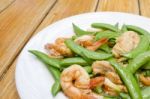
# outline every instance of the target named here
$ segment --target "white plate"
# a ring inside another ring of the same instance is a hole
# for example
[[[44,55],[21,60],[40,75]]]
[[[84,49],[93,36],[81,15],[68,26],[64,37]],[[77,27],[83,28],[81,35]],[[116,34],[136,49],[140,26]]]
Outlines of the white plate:
[[[96,22],[101,22],[113,24],[119,22],[119,24],[130,24],[139,26],[145,29],[150,31],[150,19],[143,17],[135,15],[122,13],[114,12],[100,12],[96,13],[89,13],[78,15],[64,19],[53,24],[44,29],[31,39],[25,47],[21,53],[18,60],[16,70],[16,81],[17,89],[21,98],[22,99],[52,99],[54,98],[51,93],[50,90],[52,85],[54,81],[51,75],[44,64],[38,60],[35,56],[31,55],[28,51],[30,49],[35,49],[40,51],[45,52],[44,47],[43,47],[46,43],[50,42],[54,42],[55,39],[59,37],[68,37],[72,35],[73,35],[72,23],[74,23],[80,26],[81,28],[85,29],[89,28],[91,23]],[[56,99],[66,99],[66,98],[63,93],[60,92],[55,98]]]

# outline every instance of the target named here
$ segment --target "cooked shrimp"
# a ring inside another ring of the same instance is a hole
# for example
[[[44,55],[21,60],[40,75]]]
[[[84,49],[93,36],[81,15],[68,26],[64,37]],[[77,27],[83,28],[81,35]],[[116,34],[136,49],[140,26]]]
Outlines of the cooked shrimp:
[[[94,36],[90,35],[85,35],[81,36],[74,40],[76,43],[84,47],[91,46],[93,44],[93,40]]]
[[[93,73],[98,74],[98,73],[102,74],[106,74],[105,73],[110,71],[112,72],[115,72],[114,68],[111,66],[109,62],[105,61],[95,61],[92,65]]]
[[[113,83],[120,84],[122,84],[122,82],[119,76],[117,76],[119,75],[114,72],[107,72],[105,75],[106,77],[110,79]]]
[[[148,86],[150,86],[150,77],[146,77],[142,74],[138,77],[140,77],[140,81],[145,85]]]
[[[136,48],[140,40],[140,36],[136,33],[132,31],[128,31],[124,33],[116,40],[116,43],[112,50],[112,53],[116,56],[114,57],[119,57],[123,54],[129,52],[135,48]]]
[[[101,76],[100,77],[96,77],[91,79],[90,82],[90,88],[92,89],[96,87],[97,86],[102,86],[104,84],[105,78],[106,77]]]
[[[63,58],[63,56],[72,56],[73,55],[72,51],[68,48],[67,47],[64,43],[64,42],[66,38],[58,38],[57,40],[56,38],[55,44],[47,44],[45,45],[45,49],[47,49],[49,51],[50,55],[50,56],[59,58]]]
[[[61,75],[61,85],[64,92],[69,98],[74,99],[96,99],[96,96],[91,94],[93,93],[92,92],[89,87],[90,82],[90,78],[87,72],[79,65],[73,65],[69,67],[64,70]]]
[[[108,39],[107,38],[103,38],[95,42],[90,46],[87,46],[87,49],[94,51],[98,49],[99,47],[108,42]]]
[[[108,78],[113,82],[117,84],[122,84],[122,82],[120,78],[117,73],[116,73],[114,69],[110,64],[109,62],[105,61],[97,61],[92,64],[93,73],[97,74],[101,74],[106,76]]]

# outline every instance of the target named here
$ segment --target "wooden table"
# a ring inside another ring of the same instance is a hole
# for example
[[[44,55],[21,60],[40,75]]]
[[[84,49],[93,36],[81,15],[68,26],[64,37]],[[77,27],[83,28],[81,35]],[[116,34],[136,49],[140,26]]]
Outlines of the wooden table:
[[[56,21],[64,18],[67,17],[78,14],[88,12],[109,11],[115,11],[124,12],[142,15],[143,16],[150,17],[150,0],[0,0],[0,99],[19,99],[16,88],[15,83],[15,65],[18,55],[25,45],[33,35],[37,33],[42,29]]]

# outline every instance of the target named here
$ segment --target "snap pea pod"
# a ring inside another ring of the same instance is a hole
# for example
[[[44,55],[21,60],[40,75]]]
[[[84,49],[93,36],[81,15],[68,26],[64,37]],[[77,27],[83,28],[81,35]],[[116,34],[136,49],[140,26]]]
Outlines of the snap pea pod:
[[[107,54],[104,53],[100,53],[92,51],[89,50],[82,47],[75,43],[70,39],[69,39],[65,41],[65,45],[66,44],[68,48],[70,48],[72,51],[81,56],[85,56],[90,59],[96,60],[100,60],[107,59],[113,56],[110,54],[105,53]]]
[[[103,90],[102,89],[100,86],[98,86],[94,88],[93,91],[99,94],[102,93]]]
[[[125,68],[121,66],[113,59],[109,59],[109,61],[116,70],[123,81],[127,88],[130,95],[132,99],[142,99],[142,96],[139,86],[136,81],[134,77],[130,71],[129,71]]]
[[[102,23],[94,23],[90,25],[95,28],[100,28],[113,31],[116,32],[120,31],[118,29],[118,28],[110,24]]]
[[[104,51],[108,53],[111,53],[111,48],[106,44],[105,44],[101,46],[100,47],[99,49]]]
[[[126,25],[127,29],[130,30],[134,31],[140,34],[141,35],[146,35],[148,38],[150,42],[150,33],[147,31],[137,26],[130,25]]]
[[[109,38],[107,39],[114,38],[115,38],[119,36],[119,34],[115,32],[109,31],[102,31],[98,33],[97,33],[95,37],[95,39],[96,41],[103,38]]]
[[[60,79],[60,74],[61,74],[59,70],[58,69],[58,65],[60,68],[60,65],[58,63],[60,62],[56,59],[52,59],[50,58],[45,54],[39,51],[33,50],[28,51],[30,52],[36,56],[43,62],[47,65],[47,67],[52,74],[55,80],[55,82],[52,87],[51,91],[53,96],[56,96],[59,91],[61,90],[61,87],[59,79]]]
[[[44,63],[57,68],[59,69],[60,67],[60,61],[58,59],[50,58],[49,56],[42,52],[35,50],[29,50],[29,52],[33,54],[42,61],[44,62]]]
[[[140,54],[132,60],[126,68],[132,73],[134,73],[143,65],[149,61],[150,57],[150,51],[148,51]]]
[[[73,64],[85,65],[89,65],[88,64],[83,58],[79,57],[74,57],[72,58],[66,58],[62,60],[60,64],[62,65],[60,66],[69,66]]]
[[[145,87],[141,89],[141,91],[143,99],[150,99],[150,93],[149,95],[150,89],[150,87]],[[124,93],[120,93],[121,98],[126,99],[131,99],[129,95]]]
[[[92,34],[96,33],[95,32],[91,32],[80,29],[77,25],[73,24],[72,23],[74,31],[77,36],[87,35]]]
[[[146,51],[148,49],[149,45],[149,41],[147,37],[143,35],[141,36],[140,37],[140,41],[137,47],[128,53],[123,55],[124,56],[128,58],[133,58],[137,56],[139,54]]]
[[[150,59],[147,63],[142,66],[143,69],[150,69]]]
[[[122,34],[123,33],[128,31],[126,25],[124,24],[121,29]]]
[[[89,74],[92,73],[92,67],[90,66],[87,66],[83,67]]]
[[[150,86],[148,87],[146,87],[142,89],[142,91],[143,99],[150,99]]]
[[[150,76],[150,70],[146,70],[142,72],[144,75],[145,76]]]
[[[120,93],[119,96],[123,99],[131,99],[129,95],[125,93]]]
[[[58,80],[56,80],[54,84],[52,86],[51,91],[53,96],[56,96],[57,94],[61,89],[60,81]]]

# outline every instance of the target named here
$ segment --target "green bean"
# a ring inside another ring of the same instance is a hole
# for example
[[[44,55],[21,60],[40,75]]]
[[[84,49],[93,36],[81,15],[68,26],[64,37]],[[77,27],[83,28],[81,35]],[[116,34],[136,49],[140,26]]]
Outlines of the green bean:
[[[87,66],[83,67],[89,74],[92,73],[92,67],[90,66]]]
[[[145,87],[141,89],[141,91],[143,99],[150,99],[150,93],[149,95],[150,89],[150,87]],[[126,99],[131,99],[129,95],[124,93],[120,93],[121,98]]]
[[[117,29],[119,28],[117,28],[114,26],[109,24],[103,23],[93,23],[91,26],[95,28],[100,28],[113,31],[116,32],[120,31]]]
[[[103,38],[109,38],[107,39],[114,38],[115,38],[119,36],[119,34],[115,32],[109,31],[102,31],[98,33],[97,33],[95,37],[95,39],[96,41]]]
[[[98,86],[96,87],[92,90],[98,94],[102,93],[102,91],[103,91],[101,87]]]
[[[48,65],[47,67],[52,74],[55,80],[59,80],[60,78],[60,74],[61,74],[59,70],[56,68]]]
[[[126,25],[127,29],[130,30],[134,31],[140,34],[141,35],[146,35],[148,38],[150,42],[150,36],[149,32],[137,26],[130,25]]]
[[[69,66],[73,64],[85,65],[89,65],[88,64],[83,58],[79,57],[74,57],[72,58],[66,58],[61,61],[61,66]]]
[[[125,68],[119,65],[114,59],[110,59],[109,61],[116,70],[123,81],[127,88],[130,95],[133,99],[142,99],[142,94],[141,94],[139,86],[136,81],[134,77],[130,71],[129,71]]]
[[[146,70],[142,72],[144,75],[145,76],[150,76],[150,70]]]
[[[94,34],[94,32],[85,31],[79,28],[77,25],[73,24],[72,23],[74,31],[77,36],[87,35],[90,34]]]
[[[150,57],[150,51],[148,51],[140,54],[131,61],[127,67],[127,68],[130,72],[134,73],[142,66],[149,61]]]
[[[103,45],[99,47],[101,48],[98,48],[108,53],[111,53],[111,48],[106,44]]]
[[[142,89],[142,91],[143,99],[150,99],[150,86],[148,87],[146,87]]]
[[[125,93],[120,93],[119,96],[123,99],[131,99],[129,95]]]
[[[128,31],[126,25],[124,24],[121,29],[122,34],[123,33]]]
[[[57,94],[61,89],[60,81],[58,80],[56,80],[54,84],[52,86],[51,91],[53,96],[56,96]]]
[[[91,51],[80,46],[72,41],[72,40],[69,39],[65,41],[66,44],[72,51],[81,56],[85,56],[90,59],[97,60],[101,60],[106,59],[112,57],[112,55],[110,54],[99,53],[97,52]]]
[[[58,59],[50,58],[49,56],[42,52],[35,50],[29,50],[29,52],[33,54],[42,61],[46,64],[50,65],[57,68],[60,68],[60,61]]]
[[[149,45],[149,41],[147,37],[143,35],[142,37],[141,35],[140,41],[137,47],[128,53],[123,55],[124,56],[128,58],[133,58],[137,56],[139,54],[144,52],[148,49]]]
[[[150,59],[147,63],[142,66],[143,69],[150,69]]]

